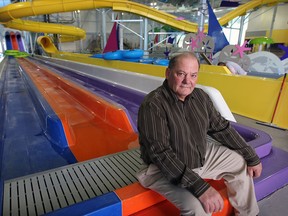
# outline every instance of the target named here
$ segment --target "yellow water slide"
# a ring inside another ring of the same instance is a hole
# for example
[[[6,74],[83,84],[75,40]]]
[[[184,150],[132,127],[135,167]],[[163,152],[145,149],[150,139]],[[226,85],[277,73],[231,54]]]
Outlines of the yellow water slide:
[[[85,31],[81,29],[71,26],[38,22],[23,20],[19,20],[20,18],[40,15],[74,11],[77,10],[89,10],[97,8],[111,8],[115,11],[121,11],[133,13],[156,21],[163,24],[168,25],[186,32],[198,32],[198,24],[183,20],[178,20],[177,17],[150,7],[130,1],[124,0],[113,1],[111,0],[57,0],[50,1],[44,0],[35,0],[30,2],[23,2],[11,4],[4,7],[0,8],[0,23],[7,27],[22,30],[34,32],[53,33],[63,35],[63,41],[71,41],[85,38]],[[220,25],[223,25],[227,23],[232,19],[238,16],[243,15],[250,10],[266,4],[274,4],[280,2],[279,0],[253,0],[241,6],[222,17],[219,21]],[[205,31],[207,31],[207,25],[205,25]]]
[[[258,7],[266,5],[271,6],[275,4],[277,4],[281,2],[287,2],[287,0],[251,0],[253,1],[249,1],[246,3],[237,7],[235,10],[231,10],[230,12],[223,16],[218,20],[219,24],[222,26],[226,24],[231,20],[239,16],[243,16],[244,15],[248,12],[254,9],[257,9]]]
[[[160,11],[141,4],[125,0],[114,1],[110,0],[104,0],[100,1],[94,0],[55,0],[51,1],[39,0],[35,0],[31,2],[24,2],[7,5],[7,6],[0,8],[0,22],[6,27],[34,32],[55,33],[72,36],[79,40],[85,37],[85,32],[81,29],[69,26],[57,24],[52,24],[35,22],[24,20],[19,20],[19,18],[48,14],[67,12],[78,10],[89,10],[97,8],[111,8],[115,11],[121,11],[134,13],[147,18],[160,22],[160,23],[169,25],[183,31],[190,32],[197,32],[197,24],[182,20],[177,20],[177,17]],[[46,25],[52,25],[50,27]]]

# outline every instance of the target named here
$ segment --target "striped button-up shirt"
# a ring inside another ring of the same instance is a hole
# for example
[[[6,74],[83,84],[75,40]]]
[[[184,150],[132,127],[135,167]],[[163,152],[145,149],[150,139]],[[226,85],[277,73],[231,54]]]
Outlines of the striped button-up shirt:
[[[167,80],[165,80],[162,86],[161,86],[147,95],[140,107],[138,115],[138,126],[141,157],[146,164],[152,163],[157,165],[167,179],[172,183],[181,185],[198,197],[208,189],[209,185],[197,174],[192,169],[203,166],[205,160],[205,156],[207,141],[207,134],[213,138],[229,148],[234,150],[241,154],[247,162],[247,165],[252,166],[259,164],[260,160],[254,151],[235,130],[226,119],[225,120],[214,107],[212,102],[207,94],[201,89],[195,88],[191,94],[186,97],[184,101],[179,100],[176,95],[168,86]]]

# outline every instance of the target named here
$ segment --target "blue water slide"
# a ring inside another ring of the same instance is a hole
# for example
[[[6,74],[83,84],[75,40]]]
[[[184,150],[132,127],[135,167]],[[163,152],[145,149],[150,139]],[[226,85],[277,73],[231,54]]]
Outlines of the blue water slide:
[[[12,44],[10,34],[10,32],[6,32],[5,35],[6,49],[8,50],[12,50]]]

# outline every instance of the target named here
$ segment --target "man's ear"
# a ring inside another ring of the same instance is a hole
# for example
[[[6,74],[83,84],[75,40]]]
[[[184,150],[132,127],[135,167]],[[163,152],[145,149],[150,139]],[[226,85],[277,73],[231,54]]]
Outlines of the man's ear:
[[[167,79],[170,75],[171,71],[169,68],[166,68],[166,72],[165,73]]]

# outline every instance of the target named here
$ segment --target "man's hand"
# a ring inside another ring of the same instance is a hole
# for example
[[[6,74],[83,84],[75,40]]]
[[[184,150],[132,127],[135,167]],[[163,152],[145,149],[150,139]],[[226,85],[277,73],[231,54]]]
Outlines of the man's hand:
[[[249,176],[253,177],[251,178],[256,178],[260,176],[262,171],[262,165],[261,163],[255,166],[248,166],[247,169]]]
[[[212,187],[208,187],[210,188],[204,192],[199,198],[200,202],[201,202],[206,213],[220,212],[223,208],[224,207],[224,203],[223,199],[219,193]]]

